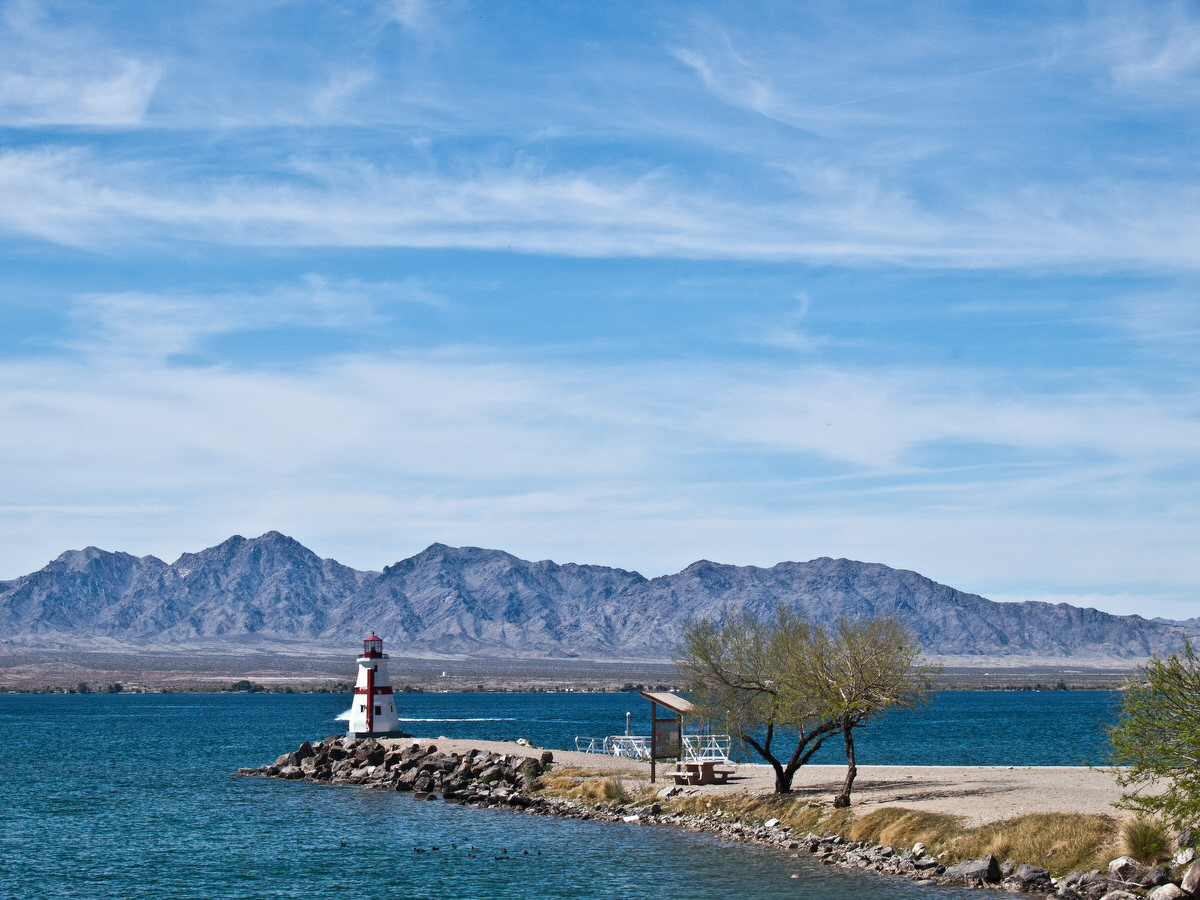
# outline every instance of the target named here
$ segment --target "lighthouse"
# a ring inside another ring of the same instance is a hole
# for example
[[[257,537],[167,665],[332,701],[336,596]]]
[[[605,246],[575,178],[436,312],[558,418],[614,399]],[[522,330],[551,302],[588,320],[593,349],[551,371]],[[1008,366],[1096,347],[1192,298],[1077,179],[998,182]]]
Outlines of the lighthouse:
[[[393,693],[387,669],[388,656],[382,652],[382,639],[372,633],[364,642],[363,654],[356,660],[359,666],[348,732],[350,737],[402,737],[395,707]]]

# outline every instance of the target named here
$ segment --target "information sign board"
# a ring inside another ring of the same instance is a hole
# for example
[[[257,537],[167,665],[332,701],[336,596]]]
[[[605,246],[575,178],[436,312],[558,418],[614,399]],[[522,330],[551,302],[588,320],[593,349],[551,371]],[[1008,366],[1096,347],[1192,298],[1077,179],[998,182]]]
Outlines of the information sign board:
[[[680,721],[678,717],[673,717],[669,719],[656,719],[654,723],[654,758],[659,759],[678,759],[681,755],[681,732]]]

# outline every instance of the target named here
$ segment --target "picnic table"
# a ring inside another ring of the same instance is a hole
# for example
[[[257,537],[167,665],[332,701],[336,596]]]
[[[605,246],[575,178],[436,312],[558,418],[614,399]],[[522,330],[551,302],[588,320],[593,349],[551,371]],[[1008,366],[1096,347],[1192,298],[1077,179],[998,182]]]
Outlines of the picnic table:
[[[697,762],[680,762],[672,776],[676,784],[683,785],[693,785],[726,784],[729,775],[733,773],[733,769],[717,769],[715,761],[701,761]]]

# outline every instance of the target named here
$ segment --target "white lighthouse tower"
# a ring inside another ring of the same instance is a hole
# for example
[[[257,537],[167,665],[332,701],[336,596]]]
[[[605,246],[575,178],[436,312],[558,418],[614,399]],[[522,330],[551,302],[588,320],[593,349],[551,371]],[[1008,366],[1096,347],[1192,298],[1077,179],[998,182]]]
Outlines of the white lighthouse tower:
[[[398,737],[403,735],[400,729],[388,672],[388,656],[382,652],[382,639],[373,633],[365,639],[363,653],[357,660],[359,667],[350,718],[348,733],[350,737]]]

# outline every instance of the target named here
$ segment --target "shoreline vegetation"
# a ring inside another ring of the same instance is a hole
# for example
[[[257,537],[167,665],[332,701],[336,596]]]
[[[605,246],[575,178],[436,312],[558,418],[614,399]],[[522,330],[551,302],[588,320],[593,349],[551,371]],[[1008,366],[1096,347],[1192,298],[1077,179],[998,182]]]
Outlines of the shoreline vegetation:
[[[251,686],[236,689],[276,693],[349,693],[355,684],[353,666],[347,667],[345,655],[327,658],[295,657],[268,654],[224,655],[184,654],[138,655],[80,651],[31,651],[0,647],[0,691],[24,693],[106,693],[118,685],[123,692],[219,693],[244,680]],[[681,676],[669,662],[483,658],[461,659],[420,659],[392,656],[394,688],[398,692],[619,692],[680,689]],[[1139,672],[1133,662],[1123,666],[1114,661],[1094,664],[1066,661],[1059,665],[1012,665],[946,666],[934,680],[934,691],[997,691],[1110,690],[1122,688]]]
[[[1145,895],[1153,900],[1179,900],[1200,889],[1200,862],[1194,862],[1195,834],[1169,835],[1155,823],[1121,814],[1113,805],[1121,793],[1112,770],[1059,767],[862,767],[855,805],[847,809],[833,807],[840,766],[804,767],[792,794],[772,794],[767,766],[742,764],[728,785],[678,786],[669,778],[650,785],[647,762],[537,748],[524,741],[516,743],[436,739],[355,739],[335,735],[278,757],[272,764],[238,770],[238,775],[309,781],[408,792],[414,800],[433,800],[536,814],[703,831],[727,841],[756,843],[842,867],[865,868],[923,883],[1004,889],[1072,900],[1124,900]]]
[[[309,681],[261,682],[252,680],[191,682],[144,680],[128,680],[124,682],[86,681],[73,682],[56,679],[44,682],[34,681],[0,685],[0,690],[8,693],[31,694],[81,694],[160,693],[199,694],[226,693],[314,694],[351,693],[355,687],[352,681]],[[431,686],[401,684],[394,687],[394,693],[636,693],[641,690],[662,691],[681,691],[680,685],[674,683],[607,685],[566,683],[526,684],[511,687],[481,684],[461,686],[452,690]],[[980,687],[937,683],[934,691],[1034,692],[1049,691],[1102,691],[1123,690],[1125,683],[1071,685],[1061,680],[1055,683],[1001,684]]]

